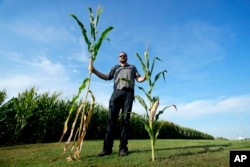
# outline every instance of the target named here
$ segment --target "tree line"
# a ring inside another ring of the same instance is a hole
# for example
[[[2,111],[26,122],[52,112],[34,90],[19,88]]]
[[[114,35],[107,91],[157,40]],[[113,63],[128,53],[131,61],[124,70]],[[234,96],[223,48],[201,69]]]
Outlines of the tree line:
[[[51,94],[48,91],[39,95],[35,87],[33,87],[22,91],[24,92],[19,93],[17,97],[13,97],[7,101],[7,90],[0,90],[0,145],[27,143],[39,143],[58,142],[62,134],[64,123],[71,107],[73,105],[75,109],[72,115],[74,115],[81,102],[78,102],[74,104],[68,99],[61,99],[60,97],[61,93],[55,92]],[[189,128],[183,127],[167,121],[160,121],[164,125],[160,131],[158,138],[163,139],[214,139],[214,137],[208,134]],[[101,105],[97,104],[95,107],[91,120],[88,126],[86,139],[103,139],[106,131],[106,123],[108,115],[108,109]],[[144,127],[142,120],[143,115],[132,114],[130,124],[130,139],[148,139],[148,135]],[[73,117],[69,121],[69,126],[73,121]],[[119,138],[119,134],[116,132],[116,138]],[[118,122],[117,130],[119,129],[120,122]]]

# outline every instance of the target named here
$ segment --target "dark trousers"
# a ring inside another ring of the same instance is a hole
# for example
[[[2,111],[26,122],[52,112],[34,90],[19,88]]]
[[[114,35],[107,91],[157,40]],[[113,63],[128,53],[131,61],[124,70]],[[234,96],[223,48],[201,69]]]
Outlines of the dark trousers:
[[[111,96],[109,103],[109,115],[107,123],[106,135],[104,141],[103,149],[106,151],[112,151],[116,126],[120,110],[122,111],[121,120],[121,126],[120,143],[119,148],[122,149],[128,150],[127,146],[128,142],[128,134],[129,128],[130,114],[132,110],[133,101],[134,97],[134,91],[126,91],[114,90],[114,91]]]

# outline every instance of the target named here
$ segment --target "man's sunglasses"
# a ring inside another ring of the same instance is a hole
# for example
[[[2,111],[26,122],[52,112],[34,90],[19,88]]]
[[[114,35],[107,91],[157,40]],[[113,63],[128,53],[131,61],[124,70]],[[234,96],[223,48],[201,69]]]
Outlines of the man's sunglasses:
[[[118,57],[128,57],[125,55],[121,55]]]

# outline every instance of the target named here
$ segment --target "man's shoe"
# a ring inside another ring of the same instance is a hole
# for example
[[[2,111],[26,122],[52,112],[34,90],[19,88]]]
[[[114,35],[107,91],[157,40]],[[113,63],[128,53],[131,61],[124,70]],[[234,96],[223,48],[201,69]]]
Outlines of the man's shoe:
[[[128,152],[125,150],[123,149],[119,151],[119,156],[128,156]]]
[[[112,151],[107,151],[103,150],[97,155],[101,157],[103,156],[112,154]]]

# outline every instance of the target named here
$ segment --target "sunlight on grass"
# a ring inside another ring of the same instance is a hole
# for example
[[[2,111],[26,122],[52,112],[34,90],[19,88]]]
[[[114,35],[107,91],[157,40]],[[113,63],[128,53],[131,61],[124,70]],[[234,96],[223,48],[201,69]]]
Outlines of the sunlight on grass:
[[[239,149],[250,150],[250,141],[208,140],[172,140],[158,139],[156,147],[156,160],[152,163],[150,155],[151,149],[149,144],[151,140],[130,140],[129,143],[130,148],[128,157],[118,157],[119,141],[115,139],[114,147],[114,151],[111,156],[99,157],[97,155],[98,153],[103,141],[99,140],[86,140],[81,155],[81,160],[75,161],[69,163],[62,159],[51,163],[51,157],[53,157],[62,151],[63,143],[35,144],[0,147],[0,166],[3,167],[38,166],[42,167],[69,166],[115,166],[113,167],[122,166],[179,166],[177,167],[186,166],[229,166],[229,151],[232,150]]]

